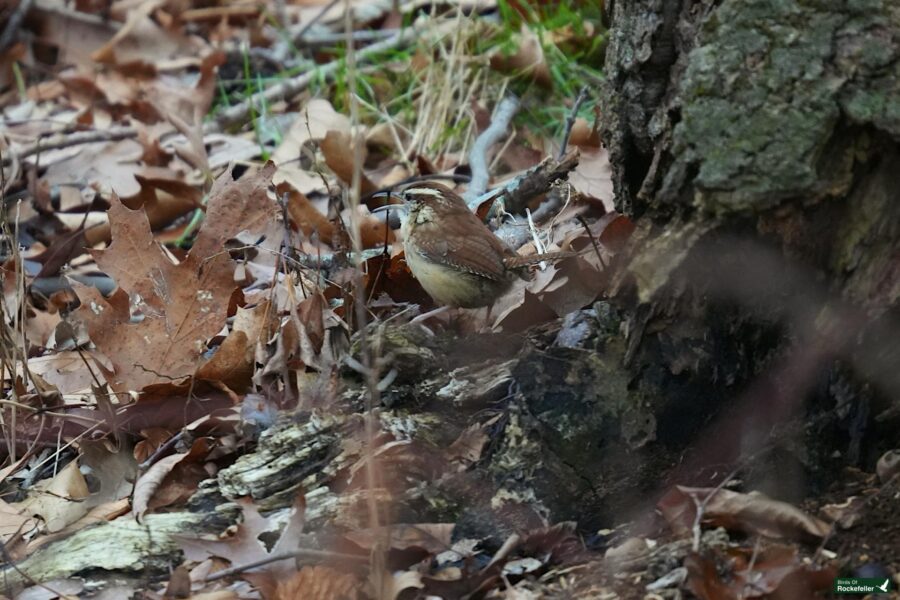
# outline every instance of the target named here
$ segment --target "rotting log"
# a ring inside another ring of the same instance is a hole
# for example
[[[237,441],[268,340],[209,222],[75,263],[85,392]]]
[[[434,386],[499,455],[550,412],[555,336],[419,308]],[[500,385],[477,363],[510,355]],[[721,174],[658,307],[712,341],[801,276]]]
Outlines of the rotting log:
[[[216,535],[235,522],[240,512],[236,505],[231,504],[209,513],[178,512],[146,515],[141,523],[128,516],[82,529],[65,538],[47,545],[13,566],[7,564],[3,568],[2,576],[7,592],[29,585],[32,581],[41,582],[71,577],[91,571],[117,572],[137,575],[166,573],[171,565],[180,563],[181,550],[176,535]]]

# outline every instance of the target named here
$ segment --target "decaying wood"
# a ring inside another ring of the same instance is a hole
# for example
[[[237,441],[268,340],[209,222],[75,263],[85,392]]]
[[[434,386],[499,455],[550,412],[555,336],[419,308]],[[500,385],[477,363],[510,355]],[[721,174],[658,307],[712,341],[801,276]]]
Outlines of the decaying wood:
[[[238,519],[239,511],[235,505],[225,505],[222,510],[205,513],[178,512],[147,515],[141,523],[129,518],[121,518],[82,529],[64,539],[47,545],[13,567],[9,565],[4,566],[2,576],[8,590],[32,583],[23,577],[23,571],[32,580],[40,582],[69,577],[88,570],[97,569],[134,573],[163,572],[175,562],[181,550],[176,535],[216,535]]]

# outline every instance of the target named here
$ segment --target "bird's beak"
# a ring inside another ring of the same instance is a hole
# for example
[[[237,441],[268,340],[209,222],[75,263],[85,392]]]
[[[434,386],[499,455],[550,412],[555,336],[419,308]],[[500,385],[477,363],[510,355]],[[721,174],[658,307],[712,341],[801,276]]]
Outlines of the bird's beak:
[[[409,208],[402,195],[392,190],[374,193],[369,197],[373,199],[383,199],[387,202],[383,205],[370,210],[370,212],[380,218],[384,218],[391,228],[395,229],[400,227],[401,219],[405,217]],[[398,203],[391,203],[394,199]],[[380,216],[384,213],[384,217]]]
[[[387,205],[391,204],[390,200],[392,199],[398,201],[398,203],[404,203],[404,199],[402,195],[397,192],[393,190],[387,190],[374,193],[369,196],[370,199],[384,199],[388,200]]]

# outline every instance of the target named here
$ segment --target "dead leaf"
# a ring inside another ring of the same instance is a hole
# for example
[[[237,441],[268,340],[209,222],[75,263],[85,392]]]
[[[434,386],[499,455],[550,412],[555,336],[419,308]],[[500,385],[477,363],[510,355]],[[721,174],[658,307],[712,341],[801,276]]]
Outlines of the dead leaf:
[[[760,493],[745,494],[723,489],[676,486],[659,501],[657,506],[670,526],[679,534],[686,535],[691,532],[697,513],[698,505],[702,505],[702,524],[761,535],[777,539],[797,539],[810,542],[820,541],[830,530],[830,525],[804,512],[790,504],[772,499]]]
[[[760,551],[740,548],[723,553],[719,550],[712,550],[710,554],[718,552],[723,554],[717,557],[692,554],[684,560],[689,574],[685,586],[701,600],[738,600],[763,597],[778,600],[813,600],[821,597],[821,593],[831,589],[838,570],[832,566],[818,567],[805,563],[795,549],[781,546],[763,547]]]
[[[148,509],[150,501],[154,493],[162,483],[163,479],[170,473],[175,466],[185,458],[187,454],[175,454],[162,458],[151,466],[136,482],[132,502],[132,511],[139,522]]]
[[[885,484],[900,473],[900,450],[889,450],[882,455],[877,462],[876,467],[876,472],[880,481]]]
[[[191,591],[191,584],[190,571],[183,565],[179,565],[172,573],[166,586],[165,592],[163,598],[187,598],[192,596]]]
[[[421,286],[418,280],[413,276],[406,263],[404,254],[402,253],[392,256],[385,254],[380,254],[371,258],[366,261],[365,270],[366,277],[365,281],[367,298],[377,298],[386,293],[394,302],[413,302],[423,307],[429,307],[434,305],[433,301]]]
[[[57,388],[61,394],[75,394],[89,389],[94,382],[93,378],[84,366],[84,362],[79,352],[59,352],[29,359],[28,364],[29,369],[49,384]]]
[[[380,544],[387,543],[388,547],[394,550],[408,550],[414,548],[422,549],[429,553],[436,555],[449,549],[452,544],[452,534],[455,523],[417,523],[415,524],[399,524],[380,527],[376,529],[365,529],[346,533],[345,537],[361,548],[368,551],[373,549]]]
[[[94,507],[86,514],[75,522],[52,534],[40,536],[31,541],[26,547],[23,554],[27,556],[42,547],[56,540],[61,539],[88,526],[107,521],[111,521],[129,512],[131,508],[129,497]]]
[[[51,164],[42,178],[48,185],[71,184],[75,183],[81,186],[95,186],[106,194],[115,194],[126,197],[133,196],[139,193],[140,187],[134,176],[141,173],[143,168],[139,161],[143,153],[141,145],[133,140],[123,140],[116,142],[101,142],[79,146],[79,152],[70,158]],[[45,160],[50,157],[42,156],[42,164],[46,164]]]
[[[325,566],[305,566],[288,577],[278,580],[271,596],[266,597],[272,600],[293,600],[299,598],[311,600],[330,600],[338,598],[345,600],[358,600],[364,597],[361,583],[358,578],[351,573],[339,571]]]
[[[242,331],[232,331],[219,347],[210,359],[198,368],[196,375],[197,379],[202,379],[221,382],[237,393],[243,393],[249,385],[254,369],[254,353],[246,334]]]
[[[348,117],[336,111],[328,100],[316,98],[309,101],[304,108],[297,116],[278,148],[272,154],[272,161],[279,165],[283,163],[296,160],[300,154],[301,148],[309,141],[319,141],[325,138],[329,131],[350,133],[350,121]]]
[[[246,565],[267,558],[274,553],[297,549],[305,515],[305,503],[302,497],[298,497],[294,504],[292,516],[270,552],[260,538],[262,534],[273,531],[274,527],[267,519],[261,516],[252,501],[247,498],[236,500],[243,510],[243,520],[229,538],[212,540],[185,536],[178,538],[186,559],[198,562],[214,557],[224,558],[234,566]],[[294,570],[294,562],[292,558],[267,564],[265,570],[283,577]]]
[[[326,187],[319,174],[307,172],[298,162],[301,157],[312,158],[312,155],[304,155],[303,148],[311,149],[311,142],[318,142],[324,139],[329,130],[350,133],[350,121],[348,117],[335,111],[330,102],[324,99],[315,98],[310,100],[297,116],[280,144],[270,157],[279,167],[274,179],[275,184],[289,182],[293,188],[305,194]]]
[[[326,216],[317,210],[303,193],[297,190],[288,181],[277,184],[277,192],[280,198],[287,194],[287,206],[290,217],[295,227],[301,231],[308,237],[316,234],[322,242],[330,245],[332,241],[333,226]]]
[[[324,313],[327,307],[327,303],[324,297],[321,293],[316,293],[305,299],[298,305],[297,310],[301,325],[316,354],[321,351],[325,336]]]
[[[84,440],[79,444],[80,454],[79,462],[82,471],[92,490],[91,496],[85,502],[87,508],[92,509],[97,506],[111,503],[130,496],[133,484],[137,475],[137,464],[130,446],[125,443],[117,449],[111,449],[109,444],[102,442],[93,442]]]
[[[9,505],[12,509],[24,514],[41,516],[46,525],[47,531],[53,533],[78,520],[88,512],[88,507],[84,500],[90,493],[84,478],[79,469],[78,460],[73,460],[50,479],[35,484],[29,491],[29,496],[26,500]]]
[[[570,172],[568,179],[573,188],[584,195],[602,201],[605,209],[609,212],[615,209],[611,173],[611,169],[607,152],[605,148],[593,148],[586,146],[581,149],[579,162],[574,171]]]
[[[195,492],[200,481],[210,475],[203,467],[208,458],[213,447],[212,438],[201,437],[194,440],[188,453],[176,454],[162,459],[156,463],[136,482],[132,504],[133,513],[138,522],[146,512],[158,509],[187,499]]]
[[[556,312],[540,300],[539,296],[525,289],[522,296],[496,317],[493,327],[496,331],[509,332],[521,331],[533,325],[546,322],[557,318]]]
[[[339,179],[349,186],[353,180],[354,168],[355,167],[353,141],[351,133],[347,132],[330,130],[321,143],[321,147],[326,163]],[[365,174],[360,173],[360,193],[364,196],[372,194],[379,189],[368,178]],[[360,149],[359,163],[361,167],[365,159],[364,148]],[[361,140],[356,141],[361,144]]]
[[[125,65],[136,62],[145,63],[157,63],[186,56],[193,57],[203,55],[206,45],[198,38],[189,38],[175,31],[161,28],[148,16],[153,9],[163,3],[156,0],[146,0],[135,10],[128,11],[129,16],[126,26],[112,30],[113,35],[90,32],[94,41],[102,40],[103,44],[100,48],[79,47],[85,40],[76,38],[73,30],[66,31],[75,19],[53,23],[53,29],[47,32],[48,39],[55,45],[61,40],[68,42],[64,47],[74,55],[78,62],[92,66],[87,59],[110,64]],[[82,23],[75,26],[82,29],[86,26]]]
[[[177,179],[168,179],[160,177],[146,177],[140,174],[133,174],[140,187],[139,193],[134,196],[121,198],[123,205],[135,210],[143,209],[146,214],[152,230],[156,231],[201,205],[202,192],[197,188]],[[111,230],[108,215],[104,213],[100,222],[88,228],[85,233],[87,245],[91,246],[104,242],[109,242],[111,238]]]
[[[482,454],[490,439],[488,432],[490,428],[501,417],[497,416],[483,424],[476,423],[463,430],[454,442],[446,449],[445,454],[449,462],[457,464],[459,470],[466,470],[481,459]]]
[[[599,123],[597,120],[592,127],[584,118],[578,117],[573,124],[570,134],[569,143],[573,146],[577,146],[583,149],[587,148],[600,148],[602,143],[599,132]]]
[[[15,600],[49,600],[77,598],[84,590],[86,586],[83,580],[76,578],[68,579],[53,579],[42,581],[40,585],[29,587],[16,594]]]
[[[602,272],[595,268],[588,262],[580,257],[575,257],[558,262],[555,268],[555,274],[551,282],[545,285],[539,290],[529,286],[533,292],[538,295],[542,303],[550,308],[560,317],[589,305],[601,294],[607,281]]]
[[[518,47],[512,55],[505,55],[499,52],[492,55],[490,59],[491,67],[501,72],[517,74],[522,73],[530,75],[533,80],[540,85],[548,88],[553,86],[552,77],[545,58],[544,53],[539,37],[523,24],[522,28],[517,37]]]
[[[172,437],[173,433],[171,430],[160,427],[151,427],[140,430],[140,435],[145,438],[136,443],[133,452],[136,462],[142,463],[152,456],[156,450]]]
[[[20,507],[15,507],[0,499],[0,542],[6,545],[15,538],[31,531],[37,526],[37,521],[25,510]]]
[[[106,300],[93,288],[77,287],[82,304],[75,316],[85,324],[94,344],[113,364],[113,371],[103,369],[108,381],[118,391],[135,390],[162,380],[175,380],[191,375],[201,363],[207,340],[221,330],[235,284],[233,278],[233,260],[222,249],[227,241],[242,231],[264,230],[275,216],[277,209],[266,193],[274,168],[271,164],[253,176],[231,184],[229,174],[219,180],[210,194],[206,218],[187,258],[176,265],[153,241],[146,215],[140,211],[130,211],[114,199],[110,211],[113,241],[109,249],[92,252],[99,267],[113,278],[120,288]],[[133,323],[132,314],[142,317]]]

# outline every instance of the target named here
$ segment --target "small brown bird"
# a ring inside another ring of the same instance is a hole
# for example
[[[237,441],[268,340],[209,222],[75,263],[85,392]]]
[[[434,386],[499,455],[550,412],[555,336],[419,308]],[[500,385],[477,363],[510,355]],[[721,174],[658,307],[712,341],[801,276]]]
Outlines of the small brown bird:
[[[509,289],[516,278],[528,279],[528,264],[574,256],[574,253],[561,252],[525,257],[517,254],[500,240],[468,207],[462,198],[446,186],[436,183],[414,184],[398,194],[407,204],[408,213],[402,224],[406,261],[411,271],[428,294],[438,303],[455,307],[472,308],[490,306]]]

